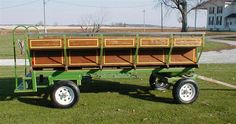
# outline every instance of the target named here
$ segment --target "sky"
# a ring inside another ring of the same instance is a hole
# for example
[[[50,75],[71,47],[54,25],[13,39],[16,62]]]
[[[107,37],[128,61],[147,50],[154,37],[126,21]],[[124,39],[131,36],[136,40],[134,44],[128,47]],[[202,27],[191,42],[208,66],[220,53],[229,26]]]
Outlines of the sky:
[[[144,13],[143,10],[145,10],[145,24],[160,25],[161,21],[161,7],[156,4],[155,0],[46,0],[46,23],[50,25],[59,24],[57,25],[83,24],[87,17],[100,19],[103,18],[103,23],[106,24],[118,23],[120,22],[128,24],[143,24]],[[36,24],[43,21],[43,0],[0,0],[0,24]],[[181,25],[178,20],[180,16],[179,12],[175,10],[171,10],[164,7],[164,26],[176,27],[180,27]],[[198,12],[197,27],[206,27],[206,20],[207,15],[206,11],[200,10]],[[188,17],[189,24],[190,28],[194,26],[194,12],[191,12]]]

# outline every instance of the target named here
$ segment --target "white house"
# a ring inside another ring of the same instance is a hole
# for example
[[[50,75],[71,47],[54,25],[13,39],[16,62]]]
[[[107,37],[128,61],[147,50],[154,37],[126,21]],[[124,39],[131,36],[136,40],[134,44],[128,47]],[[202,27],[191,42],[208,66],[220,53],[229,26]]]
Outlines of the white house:
[[[236,0],[210,0],[201,8],[203,8],[208,10],[207,19],[207,28],[208,30],[225,31],[236,31]]]

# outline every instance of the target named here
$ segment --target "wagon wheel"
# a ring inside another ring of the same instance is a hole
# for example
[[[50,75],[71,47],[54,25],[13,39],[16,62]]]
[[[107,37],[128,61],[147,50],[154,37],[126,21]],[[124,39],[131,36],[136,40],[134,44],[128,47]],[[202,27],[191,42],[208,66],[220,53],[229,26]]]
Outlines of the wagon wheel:
[[[51,101],[54,107],[59,108],[69,108],[74,106],[79,100],[79,96],[80,92],[78,86],[74,83],[71,81],[60,81],[56,84],[55,84],[51,92]]]
[[[168,89],[170,86],[169,82],[168,84],[168,79],[162,76],[154,74],[151,74],[150,79],[149,77],[149,82],[151,89],[164,90]]]
[[[175,101],[178,103],[182,104],[186,104],[193,103],[198,98],[199,94],[199,89],[197,84],[194,80],[190,79],[182,79],[178,81],[176,81],[178,82],[174,85],[172,93],[173,96]]]

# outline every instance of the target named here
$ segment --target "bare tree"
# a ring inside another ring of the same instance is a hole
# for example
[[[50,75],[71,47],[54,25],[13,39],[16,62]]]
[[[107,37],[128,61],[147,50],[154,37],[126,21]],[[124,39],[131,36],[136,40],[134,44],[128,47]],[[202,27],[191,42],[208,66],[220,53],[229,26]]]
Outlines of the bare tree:
[[[188,22],[187,18],[188,12],[189,14],[192,10],[196,9],[201,6],[209,0],[157,0],[157,3],[162,3],[167,7],[173,9],[177,9],[181,14],[181,19],[182,27],[181,31],[183,32],[187,32],[188,30]]]
[[[104,16],[88,15],[82,18],[81,19],[82,23],[81,28],[83,32],[90,33],[96,33],[100,31],[101,29],[101,27],[104,21],[105,16]]]

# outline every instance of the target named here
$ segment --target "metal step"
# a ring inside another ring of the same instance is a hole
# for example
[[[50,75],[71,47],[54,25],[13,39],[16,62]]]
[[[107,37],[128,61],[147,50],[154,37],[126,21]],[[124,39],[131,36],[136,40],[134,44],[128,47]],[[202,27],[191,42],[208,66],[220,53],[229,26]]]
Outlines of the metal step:
[[[33,74],[29,73],[24,77],[22,77],[22,82],[19,83],[18,88],[17,86],[14,92],[16,93],[20,93],[23,92],[21,93],[26,92],[34,92],[36,91],[32,89],[34,88],[29,88],[30,83],[32,86],[32,75]]]
[[[16,89],[15,88],[14,93],[32,93],[37,91],[31,90],[33,89],[21,90]]]

